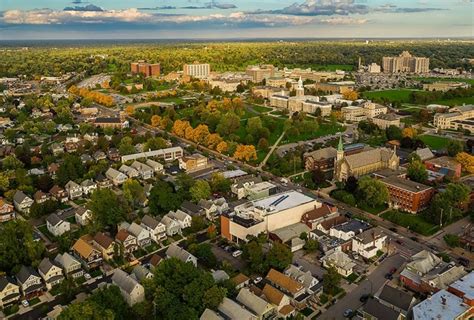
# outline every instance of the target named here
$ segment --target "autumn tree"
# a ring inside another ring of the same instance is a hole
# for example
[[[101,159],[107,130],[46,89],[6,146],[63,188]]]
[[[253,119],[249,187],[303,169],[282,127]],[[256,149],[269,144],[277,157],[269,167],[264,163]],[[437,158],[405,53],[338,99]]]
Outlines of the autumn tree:
[[[358,93],[356,91],[352,90],[348,90],[343,93],[343,97],[344,99],[354,101],[358,99]]]
[[[402,130],[402,137],[408,137],[412,139],[416,137],[417,133],[417,131],[416,129],[411,127],[407,127]]]
[[[463,170],[467,171],[469,173],[474,173],[474,156],[471,155],[465,152],[461,152],[456,155],[456,159],[462,166]]]
[[[225,153],[228,149],[228,144],[224,141],[220,142],[216,147],[216,151],[222,154],[223,153]]]
[[[251,145],[238,145],[236,150],[234,153],[233,157],[238,160],[244,160],[248,162],[248,161],[257,159],[257,156],[255,146]]]
[[[197,143],[200,144],[206,144],[207,139],[210,134],[208,126],[204,124],[199,124],[193,131],[193,135],[192,140]]]
[[[153,115],[151,118],[151,124],[153,127],[157,127],[160,126],[162,119],[159,115]]]

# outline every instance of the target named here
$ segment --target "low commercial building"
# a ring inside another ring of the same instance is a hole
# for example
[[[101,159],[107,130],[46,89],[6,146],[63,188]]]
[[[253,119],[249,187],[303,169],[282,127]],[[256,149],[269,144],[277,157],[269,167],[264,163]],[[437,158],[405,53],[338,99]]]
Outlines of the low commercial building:
[[[246,242],[249,236],[257,236],[261,233],[266,233],[300,222],[303,214],[311,210],[315,207],[320,207],[321,203],[315,199],[295,191],[289,191],[271,196],[259,200],[251,201],[235,207],[233,212],[221,215],[221,232],[222,236],[230,241],[241,242]]]
[[[391,207],[412,213],[417,213],[427,208],[435,192],[434,188],[429,186],[406,179],[394,176],[385,178],[380,181],[386,185],[389,193],[389,204]]]
[[[434,319],[439,320],[463,320],[472,319],[474,312],[474,308],[464,303],[462,299],[455,295],[445,290],[440,290],[427,299],[418,304],[413,307],[413,320],[430,320]]]
[[[444,92],[460,88],[467,88],[470,86],[466,83],[462,82],[460,82],[440,81],[439,82],[435,82],[431,83],[423,84],[423,90],[430,91],[440,91]]]
[[[170,148],[162,149],[144,152],[121,156],[121,160],[123,163],[128,161],[135,160],[153,158],[155,158],[166,161],[172,161],[176,160],[180,158],[184,155],[184,150],[180,147],[172,147]]]
[[[440,129],[459,130],[467,130],[474,133],[474,105],[465,105],[452,108],[446,113],[435,113],[433,121],[434,126]]]
[[[426,168],[431,171],[438,172],[442,174],[451,178],[456,178],[454,179],[460,178],[462,170],[462,165],[453,158],[446,156],[435,158],[428,160],[424,162]]]
[[[472,307],[474,307],[474,272],[471,271],[470,273],[461,278],[449,285],[447,290],[457,296],[463,299],[463,302]]]
[[[376,125],[381,129],[384,130],[391,126],[401,127],[400,126],[400,116],[397,115],[392,113],[388,113],[390,114],[380,114],[372,118],[372,122]]]
[[[308,234],[311,230],[307,225],[299,222],[294,224],[269,232],[269,238],[274,241],[277,241],[281,243],[287,244],[292,252],[302,249],[306,241],[300,238],[302,233]]]
[[[331,93],[338,93],[343,94],[346,92],[354,90],[355,86],[355,82],[351,81],[341,81],[339,82],[325,82],[315,83],[313,86],[316,90]]]

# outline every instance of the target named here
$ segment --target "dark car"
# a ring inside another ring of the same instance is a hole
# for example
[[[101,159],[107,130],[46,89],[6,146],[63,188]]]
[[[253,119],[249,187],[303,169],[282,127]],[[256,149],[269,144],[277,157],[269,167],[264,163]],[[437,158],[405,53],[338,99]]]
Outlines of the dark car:
[[[360,302],[364,303],[367,302],[368,299],[372,297],[371,296],[370,294],[364,294],[360,297],[359,301],[360,299]]]
[[[385,276],[385,279],[390,280],[394,279],[393,278],[393,275],[391,273],[387,273]]]
[[[393,275],[395,272],[396,274],[397,268],[394,267],[388,272]]]
[[[470,260],[466,258],[462,257],[461,256],[458,260],[459,264],[460,264],[465,267],[469,267],[470,263]]]

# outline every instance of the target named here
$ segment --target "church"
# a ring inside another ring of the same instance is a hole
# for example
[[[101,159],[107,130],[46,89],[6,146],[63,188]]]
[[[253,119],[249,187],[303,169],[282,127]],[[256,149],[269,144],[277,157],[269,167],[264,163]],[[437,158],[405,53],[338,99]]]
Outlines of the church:
[[[398,169],[399,165],[399,158],[396,153],[396,149],[393,150],[388,148],[370,148],[354,154],[349,155],[345,155],[341,136],[340,138],[334,165],[334,178],[338,181],[344,181],[351,176],[358,177],[375,172],[375,171],[383,169]]]

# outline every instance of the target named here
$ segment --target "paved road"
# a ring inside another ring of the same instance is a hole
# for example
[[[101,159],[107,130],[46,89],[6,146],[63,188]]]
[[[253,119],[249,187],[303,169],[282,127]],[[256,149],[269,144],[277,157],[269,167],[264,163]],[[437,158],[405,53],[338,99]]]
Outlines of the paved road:
[[[361,295],[370,293],[374,294],[386,283],[385,274],[389,272],[394,267],[399,268],[407,260],[398,254],[396,254],[385,259],[365,280],[360,283],[358,287],[345,296],[320,316],[319,319],[333,320],[338,319],[344,319],[343,314],[346,309],[356,310],[363,305],[359,300]]]

